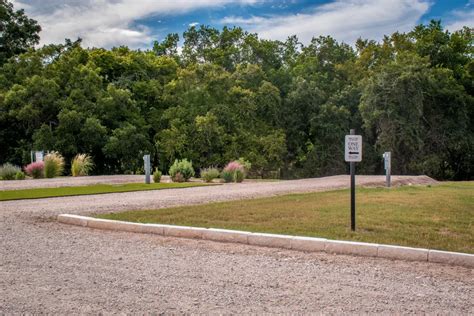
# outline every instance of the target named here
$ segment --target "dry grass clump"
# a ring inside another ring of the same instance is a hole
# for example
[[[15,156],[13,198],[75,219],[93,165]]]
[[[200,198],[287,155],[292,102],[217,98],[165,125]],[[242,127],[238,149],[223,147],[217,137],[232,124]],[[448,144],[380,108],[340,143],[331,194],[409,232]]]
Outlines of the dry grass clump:
[[[72,176],[76,177],[79,176],[87,176],[90,172],[94,166],[92,158],[89,155],[85,154],[79,154],[74,157],[74,158],[71,165],[71,172]]]

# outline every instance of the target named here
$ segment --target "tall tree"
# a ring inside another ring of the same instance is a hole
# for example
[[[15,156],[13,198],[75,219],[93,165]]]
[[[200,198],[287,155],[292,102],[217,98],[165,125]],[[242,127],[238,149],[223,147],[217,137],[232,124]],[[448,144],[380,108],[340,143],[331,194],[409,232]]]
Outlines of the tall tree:
[[[25,14],[23,9],[15,11],[12,3],[7,0],[0,0],[0,66],[4,64],[8,58],[23,53],[28,49],[39,43],[39,33],[41,29],[36,20],[28,18]]]

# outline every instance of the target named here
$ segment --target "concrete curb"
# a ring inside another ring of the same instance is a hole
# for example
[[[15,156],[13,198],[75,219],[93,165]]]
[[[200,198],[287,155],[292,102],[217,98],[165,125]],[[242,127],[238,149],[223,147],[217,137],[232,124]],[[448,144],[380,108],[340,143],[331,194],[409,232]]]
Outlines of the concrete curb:
[[[215,241],[236,243],[313,252],[322,252],[371,257],[376,257],[403,260],[439,263],[469,267],[474,267],[474,255],[470,254],[435,250],[369,243],[333,240],[318,238],[247,232],[221,229],[155,224],[144,224],[110,220],[67,214],[62,214],[58,216],[58,221],[65,224],[108,230],[155,234],[165,236],[210,240]]]

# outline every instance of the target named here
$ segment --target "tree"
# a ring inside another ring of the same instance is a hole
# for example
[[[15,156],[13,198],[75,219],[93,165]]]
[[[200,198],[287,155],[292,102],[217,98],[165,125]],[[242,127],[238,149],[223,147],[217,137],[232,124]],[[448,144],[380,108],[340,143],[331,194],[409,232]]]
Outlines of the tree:
[[[373,129],[376,139],[376,146],[380,152],[391,151],[393,158],[392,169],[394,173],[406,174],[411,171],[409,166],[411,161],[421,154],[423,146],[423,107],[424,95],[423,90],[428,70],[427,61],[413,55],[406,55],[387,65],[368,80],[363,96],[360,110],[365,123],[368,129]]]
[[[153,153],[153,147],[150,142],[149,142],[145,133],[139,130],[131,124],[126,123],[121,127],[115,129],[112,133],[103,149],[104,154],[116,171],[124,171],[128,173],[135,173],[143,168],[143,155]]]
[[[222,154],[225,143],[225,136],[223,128],[219,125],[217,117],[212,113],[208,112],[205,116],[198,116],[195,118],[194,127],[195,131],[193,139],[192,146],[198,157],[199,161],[193,160],[201,167],[215,166],[226,162],[222,162]]]
[[[177,57],[177,47],[179,40],[179,35],[176,33],[171,33],[173,34],[168,34],[162,42],[155,41],[153,47],[153,51],[154,51],[156,55],[161,56],[165,55],[173,57]]]
[[[14,11],[13,4],[6,0],[0,0],[0,66],[4,64],[10,57],[26,52],[28,48],[32,48],[34,45],[39,43],[39,33],[42,29],[35,20],[28,18],[25,14],[23,9]]]
[[[438,179],[472,179],[474,175],[474,103],[472,30],[466,28],[450,33],[438,22],[418,26],[408,33],[397,32],[384,37],[382,41],[359,39],[354,48],[328,36],[315,38],[307,45],[302,45],[294,35],[284,42],[262,39],[237,27],[218,30],[207,26],[192,27],[185,31],[183,52],[177,53],[178,35],[170,34],[150,50],[134,50],[127,47],[83,49],[78,41],[32,49],[8,59],[0,67],[0,162],[27,163],[31,149],[58,150],[68,159],[78,153],[87,153],[93,156],[96,173],[136,172],[142,168],[142,155],[149,152],[162,170],[167,170],[174,160],[186,158],[193,161],[198,168],[213,165],[222,168],[230,161],[243,157],[252,163],[251,175],[266,177],[274,176],[278,173],[287,178],[339,174],[347,171],[347,165],[343,160],[343,136],[353,127],[363,136],[364,159],[358,166],[359,171],[369,174],[382,173],[381,153],[390,149],[393,154],[393,171],[397,173],[427,174]],[[3,0],[4,8],[12,8]]]

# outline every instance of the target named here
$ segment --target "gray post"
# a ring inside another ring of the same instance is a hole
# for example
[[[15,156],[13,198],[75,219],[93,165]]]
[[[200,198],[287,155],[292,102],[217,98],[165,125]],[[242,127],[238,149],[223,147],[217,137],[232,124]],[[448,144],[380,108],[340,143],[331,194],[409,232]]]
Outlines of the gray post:
[[[391,152],[385,152],[383,158],[384,156],[384,165],[386,173],[386,185],[387,187],[391,187]]]
[[[350,162],[351,185],[351,230],[355,232],[355,162]],[[355,129],[350,129],[350,135],[355,135]]]
[[[150,156],[149,154],[143,156],[144,161],[145,177],[145,182],[146,184],[150,184],[150,173],[151,169]]]

